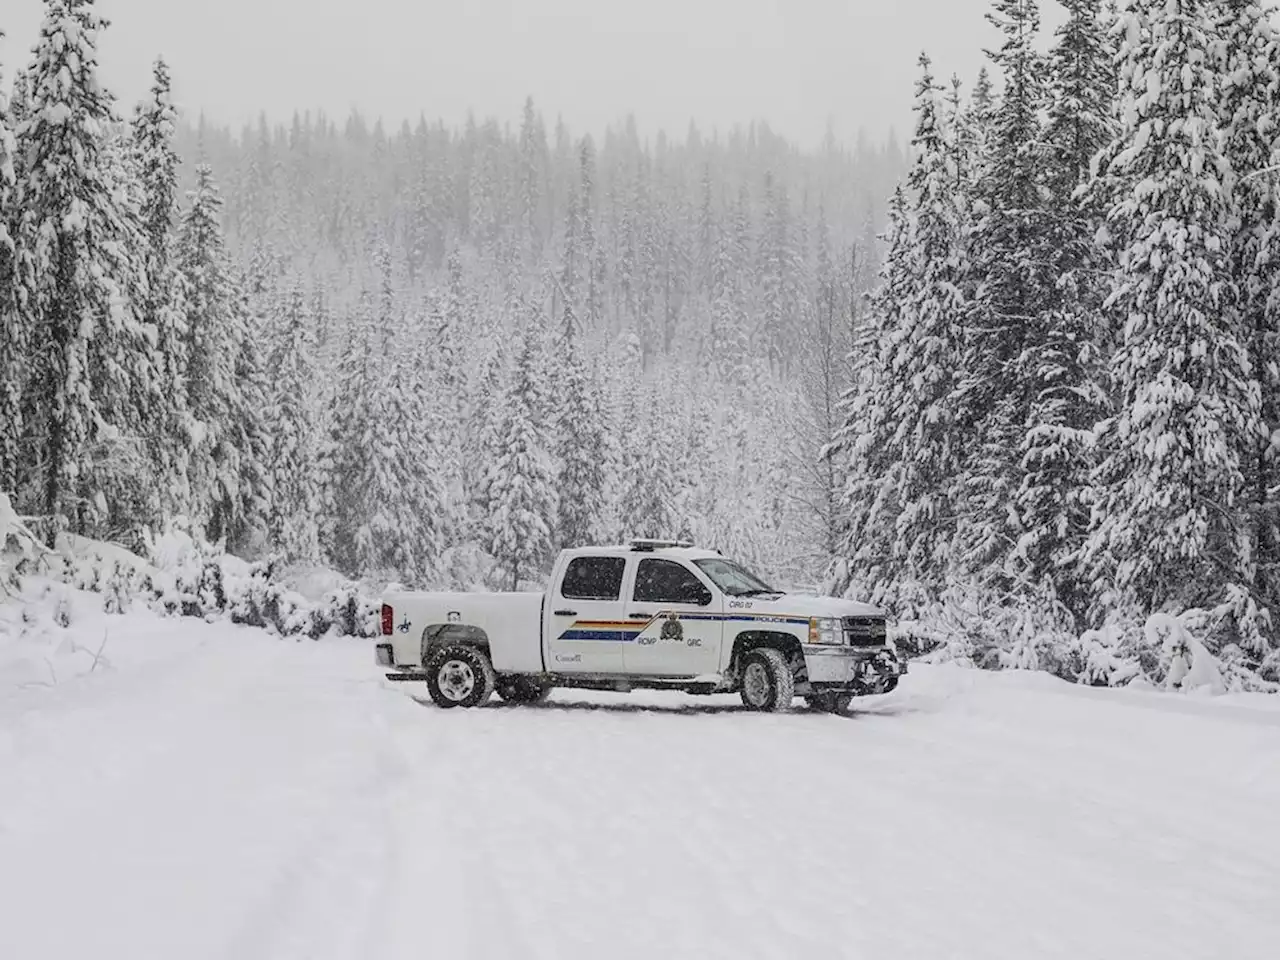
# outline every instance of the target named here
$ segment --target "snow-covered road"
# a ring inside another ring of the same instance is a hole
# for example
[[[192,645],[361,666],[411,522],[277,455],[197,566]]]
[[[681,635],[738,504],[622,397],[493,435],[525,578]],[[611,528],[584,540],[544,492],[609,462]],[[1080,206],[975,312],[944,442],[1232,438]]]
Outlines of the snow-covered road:
[[[0,690],[0,957],[27,960],[257,960],[352,958],[894,958],[1160,958],[1272,958],[1280,941],[1280,712],[1274,704],[1192,700],[1150,693],[1077,690],[1044,677],[917,667],[896,694],[865,703],[853,716],[743,714],[731,698],[561,694],[544,706],[443,712],[380,680],[364,643],[289,644],[244,629],[137,617],[112,644],[114,670],[50,689]]]

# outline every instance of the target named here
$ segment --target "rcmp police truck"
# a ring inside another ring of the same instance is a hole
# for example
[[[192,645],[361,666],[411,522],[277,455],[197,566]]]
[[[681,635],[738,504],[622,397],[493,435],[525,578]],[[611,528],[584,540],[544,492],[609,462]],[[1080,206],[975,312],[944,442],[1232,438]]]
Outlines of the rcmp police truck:
[[[565,550],[559,555],[546,593],[463,593],[389,592],[384,598],[376,658],[390,680],[425,682],[432,700],[441,707],[472,707],[485,703],[495,691],[506,702],[540,702],[556,686],[624,692],[639,688],[680,690],[695,694],[738,693],[747,709],[782,712],[798,694],[817,710],[844,711],[854,697],[890,692],[907,669],[887,640],[884,612],[854,601],[782,593],[720,553],[681,542],[644,539],[626,545]]]

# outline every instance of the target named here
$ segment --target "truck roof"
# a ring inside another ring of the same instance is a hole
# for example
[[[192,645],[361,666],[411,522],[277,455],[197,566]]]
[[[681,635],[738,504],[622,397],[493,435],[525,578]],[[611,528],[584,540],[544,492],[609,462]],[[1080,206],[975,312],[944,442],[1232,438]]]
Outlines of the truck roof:
[[[705,548],[681,546],[677,547],[661,546],[638,550],[630,544],[624,545],[619,544],[573,548],[565,551],[572,556],[612,556],[638,554],[648,556],[678,558],[690,561],[694,560],[721,557],[720,553]]]

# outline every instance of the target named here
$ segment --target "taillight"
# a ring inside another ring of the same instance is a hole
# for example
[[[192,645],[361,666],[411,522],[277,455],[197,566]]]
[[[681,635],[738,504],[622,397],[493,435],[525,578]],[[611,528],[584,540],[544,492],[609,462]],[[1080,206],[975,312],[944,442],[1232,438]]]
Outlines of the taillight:
[[[392,606],[388,604],[383,604],[381,608],[381,633],[385,636],[392,636],[394,627],[394,612]]]

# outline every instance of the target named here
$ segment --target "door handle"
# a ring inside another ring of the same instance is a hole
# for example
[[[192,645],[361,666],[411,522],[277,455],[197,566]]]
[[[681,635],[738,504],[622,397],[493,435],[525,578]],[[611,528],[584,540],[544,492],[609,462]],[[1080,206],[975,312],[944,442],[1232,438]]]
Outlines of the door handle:
[[[633,619],[652,619],[651,614],[644,612],[631,612],[628,616]]]
[[[557,610],[553,612],[555,616],[565,616],[563,617],[578,616],[577,611],[571,610]]]

